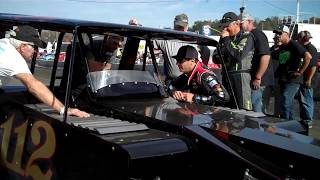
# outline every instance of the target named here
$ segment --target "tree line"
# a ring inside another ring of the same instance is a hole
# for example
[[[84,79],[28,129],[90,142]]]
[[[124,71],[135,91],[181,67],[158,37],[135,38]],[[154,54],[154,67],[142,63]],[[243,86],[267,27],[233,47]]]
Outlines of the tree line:
[[[273,17],[269,17],[264,20],[255,20],[255,24],[257,28],[264,30],[273,30],[278,24],[287,23],[295,23],[290,21],[292,20],[290,19],[282,19],[278,17],[274,16]],[[195,21],[192,27],[190,27],[190,31],[196,32],[200,32],[203,25],[208,25],[212,28],[217,30],[221,29],[219,26],[219,20],[197,20],[199,21]],[[320,24],[320,18],[318,17],[312,17],[306,20],[303,20],[303,23]],[[213,35],[217,35],[217,32],[212,31]]]
[[[273,30],[273,28],[279,24],[280,24],[285,20],[278,18],[280,17],[273,16],[275,17],[269,17],[264,20],[255,20],[255,24],[257,28],[264,30]],[[194,22],[193,26],[188,29],[191,31],[196,32],[200,32],[201,29],[203,25],[209,25],[212,29],[221,30],[219,26],[219,20],[199,20]],[[43,31],[41,34],[42,39],[46,42],[53,42],[57,40],[59,35],[59,33],[52,31]],[[311,23],[320,24],[320,18],[318,17],[312,17],[307,20],[302,21],[305,23]],[[72,34],[67,33],[65,36],[63,41],[71,41],[72,37]],[[213,31],[212,32],[213,35],[218,35],[217,32]]]

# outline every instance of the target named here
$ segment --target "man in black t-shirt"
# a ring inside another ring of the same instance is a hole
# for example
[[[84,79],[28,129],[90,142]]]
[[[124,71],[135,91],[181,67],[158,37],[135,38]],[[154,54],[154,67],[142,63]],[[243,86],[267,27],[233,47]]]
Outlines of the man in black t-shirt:
[[[253,19],[248,13],[244,13],[240,15],[242,27],[245,31],[252,33],[254,38],[254,52],[253,57],[251,62],[252,66],[250,71],[251,77],[251,83],[250,81],[252,91],[251,92],[252,103],[253,111],[258,112],[262,112],[262,105],[263,105],[262,101],[263,93],[266,87],[274,84],[273,68],[270,62],[270,51],[267,36],[260,30],[255,28]]]
[[[299,92],[300,113],[300,117],[303,122],[311,128],[311,124],[313,119],[314,105],[313,101],[313,97],[312,80],[315,74],[316,70],[318,56],[316,48],[312,45],[310,41],[309,41],[312,37],[309,31],[300,31],[298,35],[298,42],[311,54],[312,58],[309,65],[303,74],[303,85],[301,85]]]
[[[281,37],[277,34],[274,34],[273,41],[274,39],[274,43],[273,46],[270,47],[271,55],[271,60],[273,67],[272,65],[273,70],[277,70],[279,65],[278,57],[279,57],[281,43],[279,39]],[[278,84],[279,83],[274,83],[274,84],[271,88],[270,92],[272,97],[274,98],[273,103],[272,101],[273,106],[271,110],[272,111],[271,114],[278,117],[280,116],[280,88]],[[278,78],[274,76],[274,72],[272,72],[274,77],[274,82],[278,82]]]
[[[277,70],[277,74],[279,78],[279,82],[281,94],[281,99],[280,97],[281,105],[280,104],[281,111],[281,117],[292,120],[293,118],[293,103],[294,97],[299,90],[300,86],[303,82],[302,75],[308,66],[310,62],[311,57],[310,53],[297,42],[289,38],[290,31],[288,27],[284,25],[279,25],[273,32],[279,35],[279,38],[282,44],[280,47],[280,51],[278,61],[279,59],[279,66]]]

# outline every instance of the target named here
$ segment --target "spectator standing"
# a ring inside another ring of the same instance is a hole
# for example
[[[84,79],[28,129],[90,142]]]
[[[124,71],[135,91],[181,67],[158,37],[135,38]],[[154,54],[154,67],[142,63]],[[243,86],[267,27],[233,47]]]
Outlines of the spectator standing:
[[[206,66],[198,60],[198,52],[195,47],[188,45],[181,47],[176,55],[172,57],[177,60],[177,64],[180,70],[183,74],[178,77],[169,83],[168,90],[169,94],[177,100],[182,101],[193,103],[197,103],[209,105],[213,105],[216,101],[222,103],[229,101],[229,96],[227,92],[223,86],[219,82],[215,74]]]
[[[142,25],[138,23],[140,22],[135,18],[131,19],[130,19],[128,24],[131,25],[136,26],[140,26]]]
[[[164,73],[167,82],[171,80],[176,78],[182,74],[179,70],[178,66],[176,64],[176,60],[170,56],[176,55],[179,48],[186,44],[177,41],[167,40],[156,40],[155,42],[154,40],[155,46],[155,48],[157,48],[162,51],[164,62]],[[185,14],[180,14],[175,16],[174,23],[174,30],[180,31],[187,32],[188,28],[188,16]]]
[[[140,40],[139,45],[138,51],[137,54],[137,63],[140,64],[142,63],[143,59],[143,55],[145,50],[146,42],[145,40]],[[134,26],[142,26],[136,18],[131,18],[133,19],[130,19],[128,24]],[[128,41],[127,40],[126,36],[125,38],[125,41],[124,42]],[[124,45],[122,46],[125,46],[125,42]]]
[[[7,78],[14,77],[21,81],[25,85],[29,92],[41,101],[47,105],[51,107],[62,115],[65,111],[65,107],[63,105],[43,83],[35,78],[31,73],[25,60],[31,60],[35,51],[38,47],[43,48],[45,47],[45,43],[41,40],[37,31],[33,27],[26,25],[20,26],[14,31],[13,30],[10,38],[6,38],[0,39],[0,86],[4,85]],[[68,115],[74,115],[80,117],[89,117],[89,114],[85,112],[75,108],[68,108],[67,111]]]
[[[254,49],[254,37],[250,32],[246,32],[242,30],[239,18],[234,12],[226,12],[220,21],[221,27],[223,28],[220,39],[221,51],[224,58],[226,67],[226,72],[223,68],[222,75],[223,84],[227,87],[230,93],[232,89],[233,89],[235,98],[237,102],[239,108],[248,110],[252,110],[251,93],[250,83],[251,79],[250,73],[251,65]],[[230,83],[227,80],[226,76],[228,73],[230,76]],[[226,85],[227,83],[230,84],[231,82],[231,86],[227,86]],[[231,105],[235,106],[235,102]]]
[[[266,102],[263,103],[263,97],[264,91],[267,86],[273,86],[274,82],[273,68],[270,62],[270,50],[267,37],[263,32],[255,27],[253,18],[247,13],[240,14],[240,18],[242,26],[244,31],[252,33],[254,38],[254,52],[252,60],[252,66],[250,71],[251,77],[251,93],[252,105],[253,111],[258,112],[262,112],[262,107]]]
[[[279,59],[280,47],[281,43],[279,34],[277,34],[275,33],[273,38],[274,42],[274,45],[270,48],[271,54],[271,59],[274,71],[278,69],[279,64],[278,57]],[[271,93],[272,94],[274,98],[273,104],[273,110],[271,110],[272,114],[275,116],[279,117],[280,115],[280,88],[278,84],[279,83],[274,83],[274,86],[272,86]],[[275,74],[273,71],[274,81],[275,82],[279,82],[278,77],[277,78]]]
[[[312,58],[306,70],[304,71],[303,76],[303,83],[300,88],[299,91],[300,114],[300,117],[304,124],[305,123],[310,128],[312,127],[311,123],[312,124],[314,109],[313,95],[312,80],[316,72],[318,55],[315,46],[310,43],[312,42],[309,41],[312,37],[309,31],[300,31],[298,35],[298,42],[311,54]]]
[[[293,120],[293,105],[294,97],[299,90],[301,82],[303,83],[302,75],[308,66],[312,57],[311,57],[310,53],[297,42],[290,39],[289,34],[290,36],[290,31],[288,27],[284,25],[279,25],[273,32],[279,35],[279,39],[282,44],[280,47],[280,51],[278,59],[279,61],[279,66],[276,73],[279,78],[280,91],[281,95],[280,100],[281,117],[291,120]]]
[[[182,74],[179,70],[178,66],[176,65],[176,61],[172,56],[176,54],[177,54],[178,49],[183,46],[189,44],[174,40],[156,40],[155,42],[154,40],[155,48],[161,50],[163,56],[164,64],[164,69],[165,81],[167,85],[171,80],[172,80],[176,78]],[[178,31],[187,32],[188,30],[188,17],[187,15],[183,13],[183,14],[176,15],[174,21],[174,30]],[[194,45],[195,48],[200,52],[201,58],[208,58],[209,60],[209,56],[205,54],[210,53],[208,48],[203,47]],[[206,62],[209,61],[205,59]]]
[[[272,47],[270,47],[271,54],[271,58],[273,66],[273,70],[276,70],[278,68],[279,64],[278,57],[279,57],[280,49],[281,44],[282,44],[280,40],[280,35],[276,33],[274,33],[274,38],[273,36],[274,43]],[[275,80],[276,82],[276,77]]]

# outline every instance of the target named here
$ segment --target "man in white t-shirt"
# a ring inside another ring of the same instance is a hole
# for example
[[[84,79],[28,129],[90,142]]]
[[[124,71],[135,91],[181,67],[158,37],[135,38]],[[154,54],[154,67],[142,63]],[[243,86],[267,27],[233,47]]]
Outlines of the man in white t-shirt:
[[[10,38],[6,38],[0,39],[0,87],[5,85],[7,78],[14,77],[21,81],[26,87],[30,93],[31,93],[41,101],[46,104],[50,106],[62,115],[65,111],[65,107],[52,93],[43,83],[35,78],[31,73],[25,60],[31,60],[35,51],[35,47],[39,47],[44,48],[45,44],[40,38],[38,32],[33,27],[26,25],[18,26],[18,28],[14,31],[12,31]],[[80,117],[89,117],[89,114],[85,112],[75,108],[68,108],[67,112],[69,116],[70,115],[74,115]]]

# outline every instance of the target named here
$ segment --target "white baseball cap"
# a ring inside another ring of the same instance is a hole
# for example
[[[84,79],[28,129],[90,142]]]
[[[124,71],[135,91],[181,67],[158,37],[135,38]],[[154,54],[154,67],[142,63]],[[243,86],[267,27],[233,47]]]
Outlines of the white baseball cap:
[[[290,34],[290,30],[288,26],[284,25],[280,25],[274,29],[273,32],[273,33],[280,34],[283,32],[285,32],[289,34]]]

